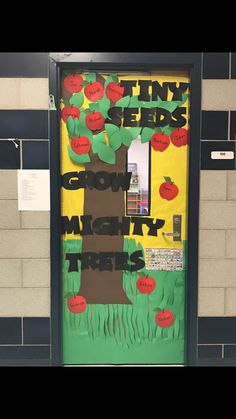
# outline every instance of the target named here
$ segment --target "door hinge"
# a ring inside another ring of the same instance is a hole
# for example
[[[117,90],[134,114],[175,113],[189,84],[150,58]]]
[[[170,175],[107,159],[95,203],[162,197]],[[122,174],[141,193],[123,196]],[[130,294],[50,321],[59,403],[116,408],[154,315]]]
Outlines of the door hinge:
[[[54,95],[50,94],[49,97],[49,109],[52,110],[57,110],[55,104],[55,100]]]

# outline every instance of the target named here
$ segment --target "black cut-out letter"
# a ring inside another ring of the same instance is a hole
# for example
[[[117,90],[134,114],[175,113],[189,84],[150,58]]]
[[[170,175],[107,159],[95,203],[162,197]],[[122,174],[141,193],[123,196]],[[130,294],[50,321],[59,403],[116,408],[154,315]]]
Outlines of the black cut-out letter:
[[[108,118],[106,118],[105,123],[108,124],[110,123],[115,125],[119,127],[121,126],[123,114],[122,109],[121,107],[113,107],[108,110]]]
[[[68,272],[78,272],[78,260],[82,259],[81,258],[81,253],[66,253],[65,257],[67,261],[68,259],[69,261],[69,265]]]
[[[129,257],[128,252],[116,252],[115,255],[115,270],[125,270],[129,271],[130,269],[130,267],[127,262]]]
[[[80,234],[79,217],[77,216],[72,216],[70,220],[68,216],[61,216],[61,220],[62,234]]]
[[[133,87],[135,87],[137,83],[137,81],[135,80],[121,80],[120,82],[120,86],[123,87],[124,87],[124,96],[132,96],[133,94]]]
[[[124,108],[124,115],[123,126],[126,127],[136,127],[138,126],[138,122],[136,119],[136,115],[139,113],[139,109],[137,108]]]
[[[173,111],[172,115],[172,119],[169,126],[179,128],[185,126],[186,124],[186,118],[182,115],[186,115],[186,107],[178,107],[180,108],[176,108],[175,111]]]
[[[167,101],[168,95],[168,82],[163,82],[162,85],[157,81],[153,81],[155,82],[152,82],[152,100],[155,101],[159,98],[163,101]]]
[[[93,230],[95,234],[100,235],[110,235],[111,233],[111,217],[99,217],[98,219],[97,217],[93,223]]]
[[[148,234],[150,236],[157,236],[157,230],[162,228],[164,226],[165,222],[165,220],[160,219],[156,219],[156,221],[157,222],[153,223],[153,219],[150,219],[151,222],[148,225],[149,229]]]
[[[82,224],[82,229],[80,234],[83,236],[86,235],[92,235],[93,233],[93,231],[91,225],[92,215],[83,215],[79,217],[81,218],[80,219]]]
[[[110,174],[111,177],[112,189],[113,192],[117,192],[121,187],[123,191],[129,190],[130,186],[131,176],[132,176],[132,172],[120,173],[116,174],[115,172]]]
[[[137,271],[141,269],[145,266],[145,261],[142,259],[140,258],[143,258],[143,254],[141,250],[140,251],[136,251],[131,254],[130,257],[130,261],[134,263],[134,265],[130,265],[130,271],[132,272]]]
[[[94,185],[96,189],[101,191],[104,190],[108,189],[111,185],[111,178],[110,173],[104,171],[100,171],[95,174],[95,180]]]
[[[119,217],[111,217],[111,230],[110,234],[113,235],[120,235],[118,234],[125,235],[129,235],[130,225],[130,217],[122,217],[122,222],[119,221]]]
[[[93,270],[100,268],[99,267],[99,262],[97,263],[98,258],[99,260],[99,256],[97,253],[93,252],[85,252],[81,254],[81,269],[89,269],[90,266]]]
[[[150,101],[149,88],[151,86],[152,82],[151,80],[138,80],[138,83],[140,87],[140,93],[138,97],[138,100],[143,101]]]
[[[78,172],[67,172],[62,175],[62,186],[67,190],[76,190],[80,188],[79,183],[79,179]]]
[[[170,124],[171,118],[171,113],[167,110],[163,108],[157,108],[156,111],[156,127],[163,127],[169,124]]]
[[[99,255],[100,260],[99,269],[101,271],[112,271],[113,269],[113,265],[111,259],[114,255],[114,253],[112,252],[100,252]]]
[[[177,83],[175,82],[169,82],[169,88],[171,92],[173,92],[172,102],[173,101],[181,101],[182,99],[182,95],[188,88],[190,84],[189,83],[181,82],[179,83],[179,87],[177,87]]]
[[[141,127],[145,127],[154,128],[155,126],[154,119],[155,109],[141,108],[141,114],[140,125]]]

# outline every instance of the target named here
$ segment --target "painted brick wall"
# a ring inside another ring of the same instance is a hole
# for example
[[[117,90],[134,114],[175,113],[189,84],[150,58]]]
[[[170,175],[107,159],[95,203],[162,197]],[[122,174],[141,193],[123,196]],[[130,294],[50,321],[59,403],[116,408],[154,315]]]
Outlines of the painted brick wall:
[[[16,176],[18,168],[47,169],[49,165],[48,158],[48,54],[25,54],[3,53],[0,62],[0,364],[22,363],[31,360],[32,364],[45,364],[50,356],[50,296],[49,239],[49,213],[41,212],[17,212],[17,201]],[[209,141],[219,142],[226,141],[229,147],[235,147],[236,123],[236,53],[204,53],[202,71],[202,157],[200,195],[199,302],[198,343],[200,364],[218,364],[229,361],[236,365],[236,207],[236,171],[213,167],[205,155],[205,149],[209,148]],[[13,143],[5,139],[11,137],[19,138],[17,150]]]

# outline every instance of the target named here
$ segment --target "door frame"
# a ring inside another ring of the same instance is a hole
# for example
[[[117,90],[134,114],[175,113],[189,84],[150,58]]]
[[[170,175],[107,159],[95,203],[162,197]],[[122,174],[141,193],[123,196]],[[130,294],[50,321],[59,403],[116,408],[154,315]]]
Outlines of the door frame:
[[[190,118],[191,122],[190,135],[189,169],[188,180],[188,246],[185,297],[185,317],[186,321],[185,328],[185,366],[193,366],[197,365],[197,317],[198,287],[198,245],[199,223],[199,189],[200,167],[200,135],[201,113],[201,53],[119,53],[49,53],[49,93],[54,96],[56,110],[50,109],[49,125],[50,141],[50,181],[51,213],[50,217],[51,225],[50,247],[51,253],[51,366],[63,366],[62,351],[62,335],[61,331],[62,325],[62,287],[61,264],[61,213],[60,190],[61,186],[60,163],[60,72],[67,69],[96,70],[124,71],[173,70],[188,70],[190,77]]]

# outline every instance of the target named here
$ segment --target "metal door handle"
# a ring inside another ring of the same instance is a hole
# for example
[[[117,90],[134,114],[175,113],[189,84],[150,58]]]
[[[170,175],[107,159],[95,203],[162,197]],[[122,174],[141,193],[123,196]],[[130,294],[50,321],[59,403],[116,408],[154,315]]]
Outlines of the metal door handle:
[[[162,232],[162,235],[165,236],[180,237],[180,234],[177,232],[171,232],[173,233],[169,232]]]
[[[166,237],[173,237],[173,241],[180,241],[181,243],[181,224],[182,216],[180,215],[174,215],[173,218],[173,232],[162,232],[162,235]]]

